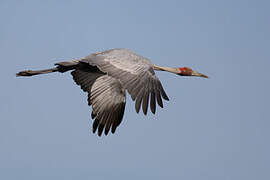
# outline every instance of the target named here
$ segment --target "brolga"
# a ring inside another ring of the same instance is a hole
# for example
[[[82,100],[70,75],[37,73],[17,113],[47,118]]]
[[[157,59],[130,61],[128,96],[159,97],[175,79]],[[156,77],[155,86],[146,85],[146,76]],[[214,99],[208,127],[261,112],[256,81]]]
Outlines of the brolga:
[[[113,134],[123,119],[126,101],[126,90],[130,94],[133,101],[135,101],[135,109],[138,114],[142,105],[143,114],[147,115],[148,104],[150,104],[151,113],[155,114],[156,110],[156,102],[163,109],[163,103],[162,99],[169,100],[169,99],[164,90],[160,81],[155,74],[155,71],[167,71],[182,76],[193,76],[209,78],[205,75],[197,72],[187,67],[174,68],[170,67],[164,67],[153,64],[146,58],[136,54],[130,50],[127,49],[117,48],[91,54],[82,58],[56,63],[54,68],[41,70],[29,70],[18,72],[15,76],[30,76],[58,72],[64,73],[65,72],[70,71],[76,84],[80,86],[82,90],[88,93],[88,105],[92,107],[92,111],[91,116],[94,121],[92,128],[93,133],[97,132],[100,137],[104,131],[105,136],[110,130]]]

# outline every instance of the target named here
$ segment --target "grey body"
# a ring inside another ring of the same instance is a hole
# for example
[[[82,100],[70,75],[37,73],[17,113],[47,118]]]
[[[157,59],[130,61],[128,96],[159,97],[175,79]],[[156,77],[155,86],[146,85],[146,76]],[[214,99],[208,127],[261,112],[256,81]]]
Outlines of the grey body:
[[[74,80],[82,89],[84,91],[88,93],[88,104],[92,106],[92,118],[94,119],[93,128],[94,134],[97,129],[100,136],[105,128],[104,133],[107,135],[109,131],[114,132],[121,122],[123,118],[126,100],[126,89],[135,102],[135,108],[137,113],[139,112],[141,105],[145,116],[147,113],[148,105],[150,100],[150,108],[153,114],[156,110],[156,101],[160,107],[163,107],[162,99],[169,100],[159,80],[156,76],[154,70],[154,66],[148,59],[136,54],[128,49],[113,49],[105,51],[91,54],[82,58],[70,61],[56,63],[56,67],[51,69],[36,71],[22,71],[17,74],[17,76],[30,76],[40,74],[44,74],[52,72],[65,72],[70,70]]]

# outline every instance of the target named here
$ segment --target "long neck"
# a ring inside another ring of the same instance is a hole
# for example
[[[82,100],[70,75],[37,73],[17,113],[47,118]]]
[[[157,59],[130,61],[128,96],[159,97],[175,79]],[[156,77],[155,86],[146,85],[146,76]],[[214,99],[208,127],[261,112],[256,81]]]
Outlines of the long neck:
[[[161,71],[165,71],[177,74],[181,72],[180,71],[178,68],[167,67],[164,67],[156,65],[153,65],[154,70]]]

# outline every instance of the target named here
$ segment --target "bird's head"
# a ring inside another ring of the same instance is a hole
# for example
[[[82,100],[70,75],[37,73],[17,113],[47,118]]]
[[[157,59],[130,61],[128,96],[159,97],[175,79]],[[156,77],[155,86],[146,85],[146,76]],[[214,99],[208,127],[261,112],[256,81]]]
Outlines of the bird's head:
[[[181,67],[180,66],[178,75],[183,76],[195,76],[200,77],[207,78],[209,77],[201,73],[195,71],[188,67]]]

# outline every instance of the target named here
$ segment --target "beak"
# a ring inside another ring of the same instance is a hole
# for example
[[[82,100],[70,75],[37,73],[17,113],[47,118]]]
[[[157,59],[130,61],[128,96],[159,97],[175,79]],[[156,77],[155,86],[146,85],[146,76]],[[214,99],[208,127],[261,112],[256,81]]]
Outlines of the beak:
[[[201,73],[199,73],[193,70],[192,72],[192,76],[203,77],[204,78],[208,78],[208,76]]]

